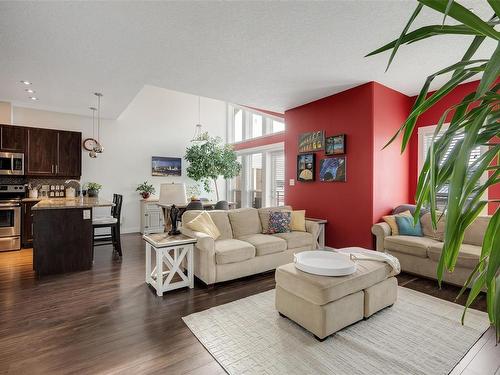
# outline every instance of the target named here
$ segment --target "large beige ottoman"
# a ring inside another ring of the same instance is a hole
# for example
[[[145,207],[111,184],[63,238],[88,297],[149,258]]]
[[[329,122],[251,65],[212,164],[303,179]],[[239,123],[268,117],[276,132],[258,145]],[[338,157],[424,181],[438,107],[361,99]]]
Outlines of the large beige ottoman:
[[[314,334],[317,339],[321,340],[341,329],[371,315],[384,308],[393,304],[397,298],[397,278],[389,276],[391,271],[390,266],[383,262],[363,260],[358,262],[356,272],[348,276],[338,277],[318,276],[298,270],[293,263],[278,267],[275,274],[276,284],[276,308],[280,314],[294,321]]]

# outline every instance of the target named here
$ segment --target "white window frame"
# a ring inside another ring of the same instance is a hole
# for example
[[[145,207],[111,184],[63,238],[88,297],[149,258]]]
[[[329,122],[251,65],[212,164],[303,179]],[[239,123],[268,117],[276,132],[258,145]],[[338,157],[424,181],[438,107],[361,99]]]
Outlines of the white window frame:
[[[422,170],[427,154],[427,150],[424,149],[424,138],[429,135],[433,135],[438,125],[431,125],[429,126],[423,126],[418,128],[418,170],[416,183],[418,183],[418,178]],[[488,177],[488,173],[486,171],[481,177],[480,181],[483,183],[487,181]],[[446,131],[450,124],[445,122],[442,126],[442,131]],[[481,146],[481,155],[488,150],[488,146]],[[488,190],[487,188],[483,195],[483,199],[488,200]],[[486,205],[481,214],[487,214],[488,206]]]
[[[227,123],[226,134],[229,143],[236,144],[243,143],[250,140],[254,140],[278,134],[284,134],[286,129],[284,118],[272,115],[242,106],[227,103]],[[239,109],[243,111],[242,120],[243,122],[242,141],[235,141],[234,138],[235,131],[234,130],[234,112]],[[262,135],[257,137],[252,137],[252,115],[261,115],[263,120],[262,125]],[[273,120],[281,122],[285,124],[285,130],[278,132],[272,132],[272,122]]]
[[[251,203],[249,195],[251,181],[251,177],[249,174],[249,168],[246,167],[250,161],[252,154],[258,153],[262,153],[262,183],[263,187],[262,196],[263,201],[262,203],[262,207],[269,207],[272,201],[271,192],[272,187],[271,180],[272,167],[271,166],[271,153],[278,151],[284,151],[284,141],[272,144],[266,145],[236,151],[237,156],[242,156],[242,168],[243,173],[241,176],[241,183],[242,189],[247,192],[241,196],[241,203],[242,207],[251,207]],[[231,179],[226,181],[227,200],[231,200],[232,185]]]

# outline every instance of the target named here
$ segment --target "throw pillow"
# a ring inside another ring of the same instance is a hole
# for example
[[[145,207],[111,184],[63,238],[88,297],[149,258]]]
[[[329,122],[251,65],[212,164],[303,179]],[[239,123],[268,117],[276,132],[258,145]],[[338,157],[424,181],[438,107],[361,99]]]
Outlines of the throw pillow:
[[[398,216],[411,216],[411,212],[408,210],[406,211],[395,215],[391,215],[383,216],[383,220],[390,226],[391,230],[391,235],[395,236],[399,234],[398,228],[395,217]]]
[[[297,211],[291,211],[291,222],[290,226],[292,231],[300,231],[305,232],[306,230],[305,210],[299,210]]]
[[[208,212],[204,211],[197,216],[192,220],[185,225],[189,228],[194,231],[205,233],[215,240],[221,235],[221,234]]]
[[[400,235],[415,236],[422,237],[423,235],[421,225],[419,220],[415,226],[414,224],[414,220],[412,216],[397,216],[395,217],[398,229]]]
[[[290,226],[291,220],[291,211],[271,211],[269,216],[268,233],[270,234],[291,232]]]

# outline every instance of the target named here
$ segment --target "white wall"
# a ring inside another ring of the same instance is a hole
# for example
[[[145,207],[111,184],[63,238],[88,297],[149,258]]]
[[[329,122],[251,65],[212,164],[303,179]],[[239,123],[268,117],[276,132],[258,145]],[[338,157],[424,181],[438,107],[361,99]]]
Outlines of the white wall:
[[[146,180],[154,184],[158,193],[160,184],[167,182],[180,182],[193,183],[186,176],[186,164],[183,159],[182,177],[151,177],[151,156],[183,157],[187,146],[194,135],[195,124],[198,123],[198,97],[187,94],[150,86],[145,86],[133,100],[117,120],[104,120],[101,126],[101,142],[104,147],[104,153],[92,160],[82,148],[82,182],[96,181],[104,186],[100,196],[111,199],[113,193],[123,194],[124,200],[122,211],[122,232],[139,232],[140,220],[139,194],[135,190],[138,184]],[[68,130],[81,131],[84,138],[92,136],[92,119],[88,117],[17,107],[13,107],[13,124]],[[219,136],[225,139],[226,125],[226,102],[201,97],[201,121],[204,131],[208,131],[213,136]],[[218,184],[221,197],[225,197],[225,184],[220,180]],[[101,104],[106,106],[106,95]],[[213,197],[213,195],[203,194],[204,196]]]

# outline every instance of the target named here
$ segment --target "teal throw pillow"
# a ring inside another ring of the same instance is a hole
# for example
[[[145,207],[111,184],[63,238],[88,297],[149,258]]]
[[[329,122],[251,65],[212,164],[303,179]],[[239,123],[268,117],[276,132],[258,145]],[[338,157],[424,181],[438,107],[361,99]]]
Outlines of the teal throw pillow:
[[[398,227],[399,235],[416,236],[422,237],[423,234],[420,222],[418,221],[416,225],[414,225],[414,220],[413,216],[396,216],[395,218]]]

